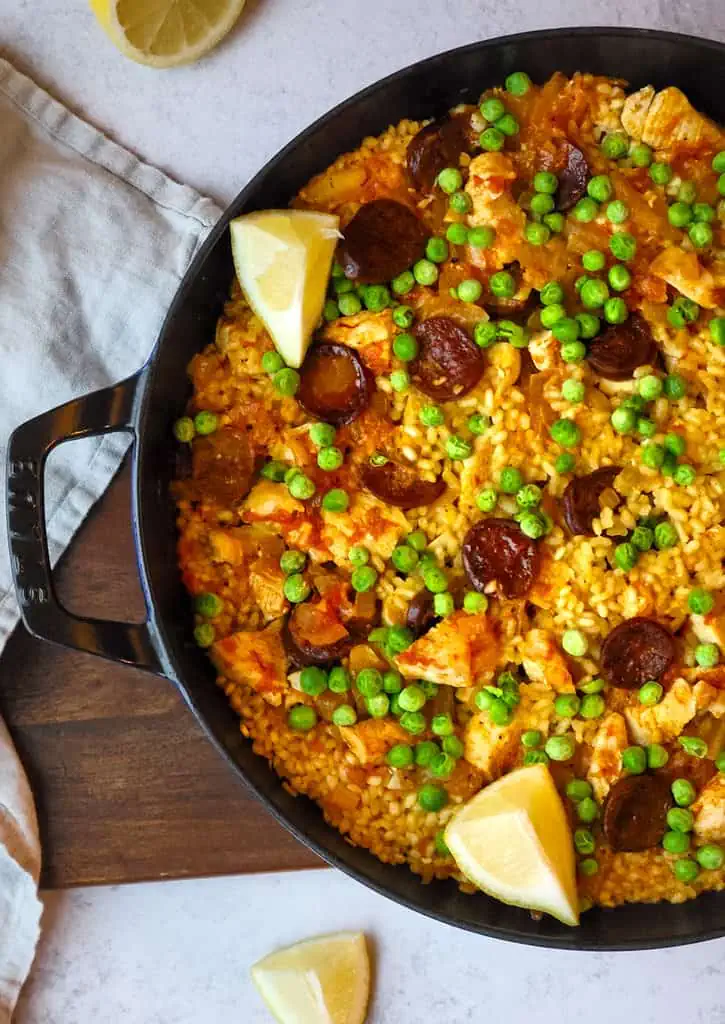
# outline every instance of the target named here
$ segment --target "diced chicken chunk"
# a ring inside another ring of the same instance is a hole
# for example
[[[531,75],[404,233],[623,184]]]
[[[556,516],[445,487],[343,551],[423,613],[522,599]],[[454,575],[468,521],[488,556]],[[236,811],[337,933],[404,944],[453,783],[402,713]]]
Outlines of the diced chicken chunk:
[[[458,612],[442,621],[396,658],[396,664],[402,675],[408,678],[421,678],[440,684],[456,687],[470,687],[492,672],[498,663],[500,646],[497,629],[493,621],[486,614],[472,615],[465,612]]]
[[[359,491],[352,499],[348,510],[343,513],[330,513],[323,510],[322,542],[336,563],[345,565],[351,546],[363,545],[383,559],[389,559],[401,535],[410,529],[407,519],[401,510],[380,501],[372,495]]]
[[[492,153],[486,152],[472,159],[469,168],[469,176],[465,187],[471,199],[472,207],[468,220],[472,226],[496,224],[495,249],[497,260],[501,265],[511,262],[519,256],[521,251],[521,239],[526,219],[525,212],[515,201],[509,189],[510,184],[516,177],[516,172],[509,157],[502,153]],[[474,249],[471,256],[475,259],[477,253]]]
[[[344,344],[358,351],[362,360],[371,371],[377,375],[388,373],[392,365],[391,357],[394,328],[390,310],[385,310],[374,315],[367,311],[350,317],[343,317],[327,325],[323,330],[322,335],[325,340]]]
[[[532,335],[530,339],[528,349],[535,366],[539,371],[554,369],[564,365],[560,354],[561,345],[554,337],[551,331],[545,330]]]
[[[243,563],[247,549],[241,538],[232,531],[218,529],[210,531],[209,538],[209,543],[212,561],[226,563],[237,566]]]
[[[650,267],[650,274],[663,280],[683,295],[698,303],[702,308],[713,309],[718,305],[717,284],[712,273],[701,264],[695,252],[687,252],[676,245],[662,250],[655,258]]]
[[[693,691],[698,712],[706,711],[715,718],[722,718],[725,714],[725,690],[713,685],[707,680],[701,679],[694,684]]]
[[[287,487],[282,483],[263,480],[253,487],[243,504],[242,513],[244,520],[248,522],[265,521],[285,522],[304,513],[304,507],[302,503],[291,496]]]
[[[690,685],[683,679],[678,678],[659,704],[654,706],[632,705],[626,708],[624,712],[630,732],[635,743],[642,745],[666,742],[676,738],[697,713],[696,698]]]
[[[725,776],[718,774],[702,790],[692,809],[695,816],[694,830],[698,839],[710,842],[717,842],[725,840]]]
[[[630,136],[656,149],[668,149],[677,143],[686,143],[690,146],[705,140],[718,146],[722,136],[716,125],[695,109],[684,94],[677,87],[669,87],[656,93],[652,86],[648,86],[626,98],[621,117],[623,126]]]
[[[621,773],[621,753],[630,745],[625,720],[621,714],[613,712],[603,718],[592,741],[592,753],[587,778],[592,786],[597,800],[601,802],[606,796],[614,782],[618,779]]]
[[[725,645],[725,615],[714,611],[706,615],[690,615],[690,624],[699,643],[711,643],[721,646]]]
[[[219,673],[233,681],[250,686],[272,704],[278,705],[287,686],[285,653],[278,628],[271,626],[262,631],[243,631],[235,633],[213,644],[210,650],[212,660]]]
[[[571,568],[562,560],[555,560],[544,551],[541,561],[541,567],[537,578],[534,582],[527,599],[536,606],[544,610],[553,609],[563,587],[569,584],[572,574]]]
[[[464,737],[464,758],[482,772],[487,782],[493,781],[514,767],[521,752],[520,738],[523,732],[532,729],[540,730],[544,736],[548,734],[553,712],[554,693],[548,687],[532,684],[525,684],[520,689],[521,700],[510,723],[505,726],[496,726],[485,711],[471,718],[467,724]]]
[[[279,561],[269,556],[258,558],[251,566],[249,578],[254,598],[267,621],[280,617],[290,607],[283,591],[285,576],[279,565]]]
[[[522,662],[524,669],[530,680],[547,685],[557,692],[572,692],[576,689],[565,657],[562,653],[552,633],[543,629],[532,629],[525,635],[522,653]]]
[[[410,742],[410,735],[397,722],[390,719],[380,719],[370,718],[351,726],[340,728],[340,732],[345,743],[363,765],[384,762],[386,755],[391,748],[397,744]]]

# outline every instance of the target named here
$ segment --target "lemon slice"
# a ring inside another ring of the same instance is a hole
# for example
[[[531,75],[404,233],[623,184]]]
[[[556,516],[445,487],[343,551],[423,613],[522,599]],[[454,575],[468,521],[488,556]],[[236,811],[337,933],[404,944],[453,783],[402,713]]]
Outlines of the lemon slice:
[[[254,965],[251,970],[253,980],[265,1002],[280,1024],[364,1024],[370,989],[370,969],[365,937],[361,932],[342,932],[305,941],[273,953]]]
[[[301,365],[310,342],[312,333],[321,316],[334,252],[339,236],[339,218],[333,215],[301,210],[274,210],[248,214],[230,222],[232,250],[237,277],[250,304],[267,328],[279,353],[288,365],[295,368]]]
[[[579,921],[573,843],[563,804],[546,765],[534,765],[511,772],[487,787],[464,806],[449,823],[445,833],[445,841],[462,872],[475,884],[490,895],[508,904],[549,913],[566,925],[577,925]]]
[[[229,33],[243,9],[245,0],[90,0],[90,6],[107,35],[123,54],[137,62],[158,68],[168,68],[195,61],[214,47]]]

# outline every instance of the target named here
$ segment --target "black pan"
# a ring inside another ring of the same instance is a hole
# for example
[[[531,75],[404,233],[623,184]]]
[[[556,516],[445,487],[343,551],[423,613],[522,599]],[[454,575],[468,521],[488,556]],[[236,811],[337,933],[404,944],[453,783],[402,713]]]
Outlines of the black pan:
[[[475,101],[482,90],[519,68],[541,82],[557,69],[570,74],[579,69],[625,79],[634,87],[678,85],[696,106],[725,124],[725,45],[678,35],[641,30],[592,28],[534,32],[466,46],[420,62],[385,79],[338,106],[303,133],[270,162],[235,199],[209,237],[180,286],[149,362],[132,378],[29,421],[11,437],[8,465],[9,532],[16,586],[25,625],[35,636],[145,669],[174,683],[229,765],[291,832],[333,865],[394,900],[448,924],[508,940],[555,948],[613,950],[661,947],[705,940],[725,934],[725,894],[710,894],[682,905],[634,905],[613,911],[593,910],[584,914],[580,929],[568,929],[549,918],[535,922],[527,912],[505,906],[482,895],[464,896],[451,881],[424,885],[406,867],[385,865],[364,850],[349,846],[308,799],[290,797],[266,761],[256,756],[240,733],[238,719],[217,687],[207,657],[192,643],[192,609],[176,568],[174,507],[169,495],[175,445],[170,430],[190,391],[185,365],[211,338],[233,275],[227,229],[229,219],[252,209],[285,206],[300,187],[341,153],[404,117],[419,119],[441,114],[460,101]],[[52,587],[43,515],[43,466],[50,449],[64,440],[118,430],[128,431],[135,439],[133,470],[133,515],[139,570],[147,605],[148,621],[140,626],[86,619],[70,615],[58,604]]]

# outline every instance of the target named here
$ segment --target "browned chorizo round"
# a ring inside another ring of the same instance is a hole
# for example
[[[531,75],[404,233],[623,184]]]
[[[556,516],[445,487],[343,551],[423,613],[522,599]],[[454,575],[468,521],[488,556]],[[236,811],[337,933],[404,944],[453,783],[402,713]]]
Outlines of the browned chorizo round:
[[[196,438],[192,445],[191,468],[192,479],[185,484],[192,497],[201,500],[210,499],[222,505],[231,505],[243,499],[249,490],[254,467],[254,459],[246,433],[234,426],[225,426],[210,435]]]
[[[346,277],[359,283],[376,283],[390,280],[406,270],[424,255],[427,233],[426,228],[411,208],[395,200],[380,198],[367,203],[362,206],[343,230],[340,258]]]
[[[448,167],[458,167],[461,153],[467,151],[470,147],[469,141],[470,119],[464,116],[450,116],[433,121],[418,132],[408,145],[406,159],[408,173],[415,188],[420,191],[429,192],[433,190],[437,177],[441,170]]]
[[[414,334],[419,346],[418,356],[410,365],[411,375],[414,384],[425,394],[437,401],[450,401],[461,397],[474,388],[483,374],[485,363],[482,351],[459,324],[449,316],[433,316],[416,325]]]
[[[578,535],[593,535],[592,523],[601,513],[599,498],[605,490],[613,487],[614,480],[621,471],[620,467],[602,467],[587,475],[573,478],[567,486],[563,496],[563,510],[566,523],[572,533]]]
[[[612,325],[590,342],[587,355],[590,366],[600,376],[608,380],[619,381],[631,379],[636,369],[643,365],[653,365],[657,359],[658,350],[649,326],[644,318],[636,313],[632,313],[624,323]]]
[[[492,581],[496,581],[506,598],[518,598],[526,595],[538,574],[540,566],[540,554],[535,541],[525,535],[514,521],[496,517],[476,522],[469,530],[464,539],[462,552],[464,568],[469,581],[476,590],[481,591]]]
[[[656,847],[660,842],[667,826],[666,819],[668,811],[672,805],[672,798],[667,781],[658,776],[644,774],[622,778],[611,789],[605,802],[603,818],[603,828],[607,840],[613,851],[637,852]]]
[[[566,164],[558,174],[559,182],[556,198],[557,209],[563,212],[567,211],[576,205],[586,194],[590,173],[587,161],[581,150],[569,143],[566,150]]]
[[[336,426],[348,424],[358,417],[367,407],[372,397],[373,385],[369,374],[356,351],[340,343],[320,343],[311,347],[300,371],[300,386],[296,396],[308,413]]]
[[[282,628],[282,640],[290,662],[298,668],[310,665],[324,665],[338,661],[347,654],[356,641],[353,635],[338,621],[330,616],[329,611],[322,603],[313,601],[296,605]]]
[[[430,505],[442,495],[446,489],[446,485],[442,478],[432,481],[421,480],[414,469],[389,460],[382,465],[367,464],[362,468],[361,477],[363,485],[375,496],[389,504],[402,509],[407,509]]]
[[[440,621],[434,610],[434,596],[428,589],[423,589],[414,596],[409,605],[406,618],[406,625],[412,631],[416,638],[420,637],[427,632]]]
[[[636,617],[624,621],[610,632],[602,645],[600,662],[602,675],[612,685],[626,689],[638,689],[650,680],[658,680],[668,669],[677,656],[675,642],[670,632],[662,625],[654,620],[643,617]]]

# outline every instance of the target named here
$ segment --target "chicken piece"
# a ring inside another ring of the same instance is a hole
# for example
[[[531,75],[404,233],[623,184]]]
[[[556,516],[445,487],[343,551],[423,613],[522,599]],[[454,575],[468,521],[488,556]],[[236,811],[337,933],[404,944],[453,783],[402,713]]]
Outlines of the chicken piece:
[[[389,718],[385,719],[370,718],[351,726],[340,728],[340,733],[345,743],[363,765],[374,763],[383,763],[388,752],[393,746],[401,743],[408,744],[410,740],[410,734],[403,729],[398,722]]]
[[[522,653],[522,664],[527,675],[532,682],[542,683],[559,693],[574,692],[575,688],[566,658],[562,653],[552,633],[543,629],[532,629],[525,635]]]
[[[243,563],[248,550],[247,546],[239,535],[237,531],[216,529],[209,532],[209,543],[212,561],[223,562],[237,567]]]
[[[282,483],[263,480],[254,486],[243,503],[242,510],[242,516],[245,522],[270,521],[281,523],[286,523],[304,513],[304,505],[290,495],[288,488]]]
[[[635,743],[642,745],[666,742],[676,738],[697,713],[696,698],[690,685],[683,678],[678,678],[659,704],[654,706],[632,705],[623,710],[631,734]]]
[[[705,680],[698,680],[693,687],[693,692],[698,712],[706,711],[715,718],[722,718],[725,714],[725,690],[721,689]]]
[[[554,694],[548,687],[528,683],[520,688],[521,700],[510,723],[504,726],[496,726],[485,711],[475,715],[467,723],[464,738],[464,758],[482,772],[487,783],[493,781],[514,767],[521,753],[520,739],[523,732],[533,729],[540,731],[544,736],[548,735],[553,714]]]
[[[365,668],[373,668],[379,671],[384,672],[388,670],[389,666],[386,660],[369,644],[360,644],[355,646],[350,650],[349,659],[349,668],[354,677]]]
[[[621,714],[612,711],[604,717],[598,727],[591,744],[592,751],[587,778],[593,789],[596,799],[601,802],[605,798],[611,787],[621,774],[621,754],[630,745],[625,720]]]
[[[642,141],[655,149],[670,149],[677,143],[685,143],[690,146],[704,141],[719,146],[722,136],[716,125],[694,108],[684,94],[674,86],[657,92],[650,85],[627,97],[621,117],[623,127],[632,138]]]
[[[528,349],[535,366],[540,371],[558,368],[564,365],[560,352],[561,346],[550,331],[546,330],[532,335],[529,344]]]
[[[699,643],[707,644],[712,643],[722,647],[725,643],[725,614],[716,606],[714,610],[706,615],[690,615],[690,625]]]
[[[697,302],[702,308],[713,309],[718,305],[717,284],[711,271],[704,268],[695,252],[688,252],[675,245],[662,250],[655,258],[649,268],[650,274],[663,280],[683,295]]]
[[[390,309],[377,313],[371,313],[366,311],[350,317],[343,317],[330,323],[323,329],[322,336],[324,340],[344,344],[356,350],[367,367],[376,375],[387,374],[392,366],[392,343],[395,332]]]
[[[402,510],[386,504],[366,492],[360,491],[353,496],[348,510],[343,513],[322,511],[323,526],[321,532],[322,541],[334,561],[339,564],[346,564],[350,548],[355,545],[364,545],[373,553],[386,560],[390,557],[401,535],[411,529]]]
[[[718,774],[703,788],[692,807],[695,816],[694,830],[698,839],[708,842],[717,842],[725,840],[725,776]]]
[[[521,373],[521,356],[518,349],[507,343],[499,343],[488,349],[488,364],[485,372],[486,380],[490,382],[497,397],[507,394],[516,383]]]
[[[553,608],[563,587],[569,584],[572,574],[572,569],[561,560],[555,560],[544,550],[542,554],[540,571],[527,596],[527,600],[539,608],[546,610]]]
[[[494,250],[497,263],[503,265],[518,259],[522,246],[522,237],[526,220],[525,212],[515,201],[509,190],[510,183],[516,179],[516,172],[510,158],[503,153],[485,152],[474,158],[469,165],[469,175],[465,188],[471,199],[472,208],[467,221],[472,226],[496,225],[496,237]],[[475,263],[480,255],[481,250],[471,250],[471,259]]]
[[[260,608],[266,621],[278,618],[288,609],[289,605],[283,590],[285,576],[279,565],[279,561],[268,556],[260,557],[251,565],[249,579],[255,601]]]
[[[483,613],[474,615],[461,611],[446,618],[396,658],[396,666],[405,678],[421,678],[440,684],[455,687],[470,687],[491,674],[498,663],[500,651],[499,637],[495,622]]]
[[[221,675],[235,682],[248,685],[273,705],[279,705],[288,685],[286,675],[286,658],[277,623],[261,631],[243,631],[232,634],[213,644],[210,650],[211,660]]]

